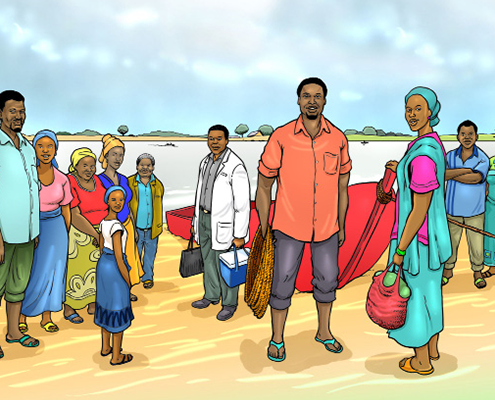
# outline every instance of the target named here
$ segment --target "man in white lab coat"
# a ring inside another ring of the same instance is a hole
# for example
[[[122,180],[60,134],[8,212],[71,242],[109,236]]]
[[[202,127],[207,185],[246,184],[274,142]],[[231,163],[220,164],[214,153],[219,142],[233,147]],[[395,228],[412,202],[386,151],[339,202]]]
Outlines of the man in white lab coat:
[[[195,237],[196,242],[200,244],[204,265],[204,283],[205,293],[203,299],[193,302],[192,307],[200,309],[208,307],[211,303],[216,304],[222,299],[222,309],[217,315],[217,319],[225,321],[231,318],[236,311],[238,300],[238,287],[230,288],[223,280],[220,270],[219,255],[227,250],[233,245],[241,248],[249,239],[250,197],[250,186],[246,169],[241,159],[228,147],[229,130],[223,125],[213,125],[208,132],[208,146],[211,151],[200,163],[198,184],[196,192],[195,209],[191,230]]]

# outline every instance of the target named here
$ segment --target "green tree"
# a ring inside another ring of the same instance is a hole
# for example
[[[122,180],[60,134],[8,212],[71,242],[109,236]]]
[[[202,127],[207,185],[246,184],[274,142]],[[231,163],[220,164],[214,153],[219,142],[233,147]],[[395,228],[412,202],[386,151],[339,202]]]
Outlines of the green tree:
[[[234,132],[242,137],[246,134],[249,130],[248,126],[245,124],[239,124],[236,128]]]
[[[120,134],[125,135],[127,132],[128,134],[129,129],[126,125],[122,125],[120,126],[119,126],[117,130]]]
[[[269,136],[273,133],[274,129],[271,125],[263,124],[265,125],[261,125],[258,130],[262,133],[263,136]]]

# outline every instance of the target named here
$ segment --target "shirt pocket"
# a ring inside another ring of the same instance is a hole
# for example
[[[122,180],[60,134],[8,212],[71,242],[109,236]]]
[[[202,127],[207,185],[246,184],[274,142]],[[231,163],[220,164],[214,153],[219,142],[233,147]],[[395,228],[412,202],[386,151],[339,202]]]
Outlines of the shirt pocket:
[[[217,225],[217,242],[220,243],[228,243],[232,238],[233,229],[233,224],[229,222],[218,222]]]
[[[339,156],[329,152],[325,152],[324,155],[324,170],[327,174],[332,175],[336,174],[339,164]]]

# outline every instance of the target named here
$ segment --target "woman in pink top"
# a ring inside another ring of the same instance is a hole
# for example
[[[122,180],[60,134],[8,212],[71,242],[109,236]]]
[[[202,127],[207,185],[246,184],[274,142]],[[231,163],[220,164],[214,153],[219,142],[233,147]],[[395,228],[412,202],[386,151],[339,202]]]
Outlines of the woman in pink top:
[[[73,197],[70,190],[70,185],[67,177],[57,169],[58,166],[54,158],[58,147],[58,142],[56,136],[52,131],[46,130],[37,133],[33,141],[37,159],[37,170],[41,187],[39,194],[40,200],[40,227],[39,244],[35,250],[30,279],[22,305],[19,327],[22,332],[27,332],[26,316],[32,317],[42,314],[41,325],[47,332],[56,332],[60,329],[52,321],[50,313],[60,311],[65,300],[65,293],[68,247],[68,232],[71,222],[69,205]]]

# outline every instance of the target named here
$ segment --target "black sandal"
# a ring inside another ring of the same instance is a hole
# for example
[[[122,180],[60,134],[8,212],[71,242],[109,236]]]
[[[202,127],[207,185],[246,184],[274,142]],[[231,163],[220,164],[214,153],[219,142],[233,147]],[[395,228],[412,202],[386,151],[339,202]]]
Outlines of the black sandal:
[[[110,363],[113,366],[125,364],[131,362],[133,358],[132,354],[124,354],[124,356],[121,362],[115,363],[114,364],[111,360]]]

